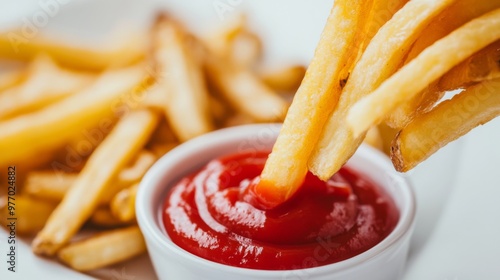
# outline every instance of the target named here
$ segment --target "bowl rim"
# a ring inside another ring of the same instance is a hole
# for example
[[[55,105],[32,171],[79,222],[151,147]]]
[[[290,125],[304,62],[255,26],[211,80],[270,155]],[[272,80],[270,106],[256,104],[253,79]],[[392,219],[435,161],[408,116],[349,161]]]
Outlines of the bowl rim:
[[[415,194],[412,186],[406,175],[396,172],[388,157],[379,150],[364,144],[359,147],[356,154],[380,167],[389,174],[392,178],[396,178],[403,187],[399,188],[403,197],[404,202],[400,210],[400,216],[397,224],[390,234],[373,247],[362,253],[343,261],[316,267],[287,270],[265,270],[237,267],[211,261],[192,254],[173,243],[167,236],[165,230],[157,225],[162,223],[160,214],[162,209],[149,209],[148,205],[155,205],[154,201],[159,199],[153,194],[161,192],[160,206],[163,202],[166,188],[162,182],[162,176],[166,169],[188,155],[207,149],[222,142],[243,141],[263,129],[270,129],[276,136],[282,124],[250,124],[220,129],[200,136],[181,144],[163,156],[150,168],[141,181],[137,194],[135,207],[138,224],[147,241],[151,241],[164,256],[174,254],[199,266],[229,273],[243,273],[249,276],[281,276],[285,273],[308,272],[320,273],[327,272],[333,272],[340,273],[362,263],[367,262],[386,251],[414,230],[416,207]]]

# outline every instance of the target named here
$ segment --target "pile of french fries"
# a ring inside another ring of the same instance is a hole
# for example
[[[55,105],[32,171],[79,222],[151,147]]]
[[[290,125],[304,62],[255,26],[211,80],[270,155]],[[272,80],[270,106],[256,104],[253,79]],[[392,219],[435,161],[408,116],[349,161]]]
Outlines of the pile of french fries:
[[[306,172],[310,171],[323,180],[327,180],[344,165],[353,154],[366,136],[373,137],[373,128],[381,136],[397,171],[408,171],[450,142],[465,134],[473,128],[490,120],[500,114],[500,1],[480,0],[357,0],[353,1],[336,0],[312,61],[289,109],[283,127],[258,183],[254,190],[268,207],[275,207],[292,196],[304,180]],[[462,91],[450,100],[439,103],[446,91],[458,90]]]
[[[33,39],[22,44],[17,53],[13,49],[7,33],[0,34],[0,58],[19,62],[17,66],[0,73],[0,170],[7,170],[7,166],[16,166],[18,183],[15,199],[15,213],[18,235],[32,238],[33,253],[54,258],[79,271],[89,271],[126,260],[145,252],[145,244],[135,219],[135,198],[141,178],[156,160],[177,145],[192,138],[219,128],[257,122],[278,122],[283,120],[293,94],[303,77],[306,68],[298,64],[274,69],[259,68],[262,51],[262,40],[249,28],[244,16],[238,17],[204,37],[197,37],[187,31],[180,23],[162,14],[155,21],[146,40],[128,40],[126,45],[117,45],[107,50],[87,50],[55,42]],[[3,222],[10,215],[6,195],[0,198],[0,215]]]

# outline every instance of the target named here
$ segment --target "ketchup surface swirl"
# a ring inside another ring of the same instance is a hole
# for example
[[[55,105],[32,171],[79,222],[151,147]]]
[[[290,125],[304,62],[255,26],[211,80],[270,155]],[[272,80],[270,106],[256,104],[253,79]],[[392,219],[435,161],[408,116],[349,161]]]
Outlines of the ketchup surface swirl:
[[[328,181],[324,182],[309,173],[299,191],[288,201],[274,209],[264,210],[255,207],[253,203],[254,199],[246,190],[253,180],[257,180],[263,168],[269,152],[237,154],[223,157],[212,161],[199,171],[179,181],[170,191],[165,201],[162,216],[165,228],[172,241],[185,250],[200,257],[216,262],[238,267],[270,270],[299,269],[324,265],[341,261],[366,251],[381,241],[394,229],[399,217],[398,211],[392,199],[378,186],[354,171],[344,167]]]

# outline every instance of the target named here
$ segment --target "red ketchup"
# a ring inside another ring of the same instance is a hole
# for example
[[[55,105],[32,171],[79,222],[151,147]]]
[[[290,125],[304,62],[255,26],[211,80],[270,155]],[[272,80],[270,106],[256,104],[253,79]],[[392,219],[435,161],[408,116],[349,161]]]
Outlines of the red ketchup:
[[[223,157],[212,161],[199,171],[179,181],[170,191],[165,201],[162,216],[166,231],[174,243],[191,253],[208,260],[237,267],[270,270],[299,269],[320,266],[345,260],[366,251],[381,241],[394,229],[399,217],[398,211],[393,201],[383,190],[368,179],[348,168],[344,167],[328,181],[324,182],[309,173],[301,187],[291,199],[274,209],[264,210],[255,207],[251,195],[246,191],[251,182],[260,175],[269,152],[237,154]]]

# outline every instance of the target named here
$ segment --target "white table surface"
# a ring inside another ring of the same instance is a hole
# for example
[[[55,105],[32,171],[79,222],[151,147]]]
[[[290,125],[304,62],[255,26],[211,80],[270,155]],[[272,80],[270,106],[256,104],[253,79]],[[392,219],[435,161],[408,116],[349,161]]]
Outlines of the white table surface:
[[[500,191],[500,118],[481,127],[477,128],[453,146],[432,158],[447,157],[452,156],[453,160],[434,161],[432,168],[433,172],[418,174],[421,180],[438,181],[443,179],[443,186],[435,186],[420,184],[416,186],[419,211],[415,236],[408,262],[404,280],[433,280],[500,279]],[[20,256],[19,270],[28,270],[33,273],[11,275],[7,272],[4,262],[5,256],[0,257],[0,279],[30,279],[20,275],[36,275],[38,279],[46,279],[50,275],[51,279],[69,279],[61,274],[57,274],[59,264],[37,258],[29,253]],[[0,29],[23,23],[23,18],[29,18],[42,8],[40,3],[60,0],[18,0],[14,1],[0,0]],[[310,23],[303,21],[304,30],[295,31],[309,40],[298,40],[293,44],[308,44],[301,49],[313,50],[318,36],[331,4],[331,0],[318,0],[301,11],[307,13],[317,13],[318,20]],[[282,24],[282,29],[286,27],[287,21],[295,18],[285,16],[286,20],[270,20],[274,15],[286,14],[289,8],[292,13],[296,13],[302,3],[296,0],[277,0],[266,2],[262,0],[252,0],[266,3],[266,9],[262,9],[262,19],[270,24]],[[119,10],[139,6],[131,1],[109,1],[102,4],[104,10],[95,12],[101,14],[114,9]],[[134,275],[123,270],[117,269],[111,279],[143,279],[142,275]],[[60,4],[61,10],[49,23],[55,25],[65,17],[74,15],[74,11],[65,15],[65,5]],[[180,13],[192,12],[196,17],[207,13],[199,9],[193,4],[188,10],[185,5],[180,9]],[[82,33],[86,33],[85,28],[89,26],[93,28],[99,27],[92,23],[92,18],[88,18],[87,24],[82,26]],[[0,240],[0,252],[3,256],[6,240]],[[87,277],[73,274],[70,279],[88,279]],[[205,1],[205,8],[211,8],[214,1]],[[174,5],[176,0],[160,4],[164,6]],[[150,9],[151,3],[142,5],[144,9]],[[278,52],[271,52],[266,55],[283,55]],[[216,16],[213,9],[208,19]],[[450,172],[454,174],[449,178],[444,178]],[[281,44],[276,39],[271,44]],[[202,0],[193,0],[195,4]],[[285,35],[273,34],[279,37]]]

